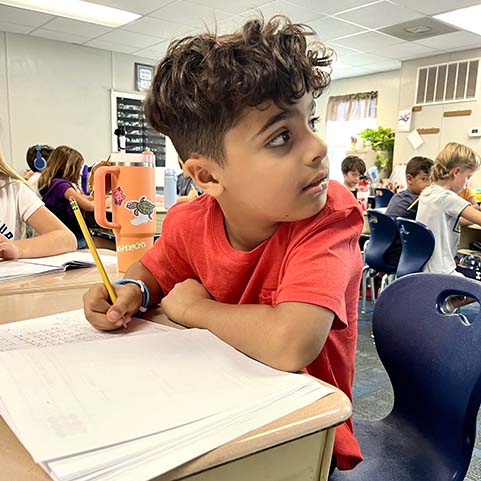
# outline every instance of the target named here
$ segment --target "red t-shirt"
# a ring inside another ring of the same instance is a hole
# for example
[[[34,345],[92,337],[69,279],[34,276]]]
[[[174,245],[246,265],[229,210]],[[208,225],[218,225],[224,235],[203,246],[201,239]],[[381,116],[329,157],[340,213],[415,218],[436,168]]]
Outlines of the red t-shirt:
[[[352,399],[352,389],[357,332],[357,306],[362,264],[358,241],[363,224],[363,217],[357,202],[349,191],[335,181],[329,182],[326,205],[320,213],[303,221],[281,223],[273,235],[250,252],[236,250],[230,244],[225,234],[223,214],[217,202],[207,194],[187,203],[178,204],[170,209],[164,221],[162,235],[151,250],[144,255],[142,262],[153,275],[164,293],[168,293],[177,283],[189,278],[198,279],[216,301],[232,304],[265,304],[275,306],[284,302],[301,302],[322,306],[336,314],[332,329],[318,358],[306,369],[310,374],[339,388]],[[352,469],[362,458],[359,446],[352,432],[352,422],[349,420],[336,429],[334,452],[337,458],[337,466],[342,469]]]

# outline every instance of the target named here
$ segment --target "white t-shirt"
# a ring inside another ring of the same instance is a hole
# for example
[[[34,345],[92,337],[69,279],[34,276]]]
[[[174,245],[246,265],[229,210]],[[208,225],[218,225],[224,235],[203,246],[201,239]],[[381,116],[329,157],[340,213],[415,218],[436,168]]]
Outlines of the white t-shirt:
[[[11,240],[16,240],[21,239],[27,219],[38,209],[44,204],[29,187],[22,182],[11,178],[0,173],[0,234],[2,234]]]
[[[41,173],[39,172],[34,172],[31,177],[27,180],[27,182],[30,187],[35,193],[40,199],[41,197],[41,196],[38,190],[38,184]]]
[[[435,246],[432,256],[424,268],[424,272],[430,272],[451,274],[455,273],[456,266],[454,258],[458,248],[460,236],[460,216],[462,212],[470,203],[460,197],[452,191],[435,184],[432,184],[423,191],[419,198],[419,203],[416,220],[425,224],[432,230],[435,240]]]

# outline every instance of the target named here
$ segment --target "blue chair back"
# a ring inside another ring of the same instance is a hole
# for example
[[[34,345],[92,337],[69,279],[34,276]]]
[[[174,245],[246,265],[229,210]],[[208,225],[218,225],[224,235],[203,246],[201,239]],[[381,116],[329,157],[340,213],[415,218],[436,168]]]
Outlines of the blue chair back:
[[[461,276],[426,273],[418,273],[403,277],[390,284],[380,295],[373,314],[373,331],[379,356],[390,378],[394,392],[394,406],[388,417],[383,420],[402,427],[404,440],[399,442],[413,442],[412,450],[419,463],[426,463],[428,453],[419,453],[420,438],[427,441],[425,446],[431,446],[438,465],[428,468],[439,471],[431,480],[462,481],[468,468],[475,440],[477,416],[481,400],[481,315],[478,308],[477,316],[471,323],[461,314],[443,314],[439,307],[448,294],[463,294],[481,302],[481,283]]]
[[[376,188],[375,191],[375,207],[376,209],[386,207],[393,196],[394,192],[389,189],[385,188]]]
[[[433,234],[429,227],[420,222],[400,217],[396,219],[402,244],[402,250],[397,269],[396,274],[398,278],[411,273],[421,272],[425,265],[430,259],[434,249],[435,243],[435,239]]]
[[[396,271],[397,265],[387,264],[385,260],[385,255],[387,250],[399,235],[397,226],[393,218],[385,214],[369,208],[367,215],[370,231],[370,237],[366,247],[365,258],[366,264],[377,272],[391,273]]]

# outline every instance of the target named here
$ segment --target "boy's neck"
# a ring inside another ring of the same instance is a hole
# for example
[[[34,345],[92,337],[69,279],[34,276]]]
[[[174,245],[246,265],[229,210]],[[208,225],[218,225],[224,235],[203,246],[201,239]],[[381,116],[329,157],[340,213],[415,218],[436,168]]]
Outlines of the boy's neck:
[[[237,250],[248,252],[254,249],[267,239],[271,237],[279,226],[279,223],[264,226],[261,228],[254,226],[254,222],[252,220],[243,222],[242,220],[239,222],[233,223],[229,221],[224,212],[224,227],[227,239],[232,247]]]

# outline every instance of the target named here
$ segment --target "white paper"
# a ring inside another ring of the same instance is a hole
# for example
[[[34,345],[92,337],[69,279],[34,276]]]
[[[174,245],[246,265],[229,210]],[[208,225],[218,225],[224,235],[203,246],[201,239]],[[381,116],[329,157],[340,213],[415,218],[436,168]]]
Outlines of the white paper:
[[[409,132],[411,123],[412,113],[412,108],[407,108],[409,109],[400,109],[398,115],[398,119],[397,130],[401,132]]]
[[[408,134],[407,138],[411,145],[414,149],[418,149],[424,142],[422,138],[416,129],[414,130],[413,130]]]
[[[0,354],[0,375],[1,397],[24,443],[36,461],[42,461],[102,447],[183,425],[221,412],[227,406],[242,406],[255,396],[269,396],[278,389],[291,391],[311,381],[299,376],[275,370],[244,356],[205,330],[172,330],[167,332],[132,337],[111,335],[98,341],[78,342],[37,348],[5,351]]]

